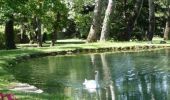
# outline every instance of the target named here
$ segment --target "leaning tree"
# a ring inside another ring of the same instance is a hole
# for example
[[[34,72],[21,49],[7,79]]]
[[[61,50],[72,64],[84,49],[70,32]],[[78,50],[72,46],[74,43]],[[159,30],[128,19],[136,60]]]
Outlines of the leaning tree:
[[[168,0],[166,0],[166,4],[167,12],[166,14],[167,18],[165,29],[164,34],[164,40],[169,40],[170,38],[170,1]]]
[[[105,12],[105,16],[103,22],[102,31],[101,32],[100,41],[106,41],[107,40],[109,36],[109,32],[111,20],[109,19],[111,19],[111,15],[113,7],[113,1],[115,0],[109,0],[108,3],[108,4],[107,8]]]
[[[97,40],[97,35],[100,31],[100,27],[101,13],[101,2],[103,1],[99,0],[95,0],[95,4],[94,13],[93,19],[89,33],[87,38],[87,42],[96,42]]]

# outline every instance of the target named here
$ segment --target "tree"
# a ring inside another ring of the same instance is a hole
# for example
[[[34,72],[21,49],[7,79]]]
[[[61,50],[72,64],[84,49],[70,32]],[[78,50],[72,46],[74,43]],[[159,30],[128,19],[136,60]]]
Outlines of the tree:
[[[61,29],[65,25],[67,18],[67,9],[65,4],[60,0],[55,0],[57,1],[51,0],[29,0],[25,5],[25,11],[29,13],[29,16],[27,17],[30,23],[30,36],[31,34],[34,35],[29,37],[35,37],[35,41],[38,43],[38,47],[42,47],[42,34],[44,33],[44,29],[45,29],[50,33],[51,37],[50,39],[52,39],[51,42],[51,46],[54,46],[55,42],[57,38],[57,34],[59,30],[59,28]],[[59,21],[60,18],[57,16],[61,15],[62,19],[63,20]]]
[[[167,14],[167,19],[164,33],[164,40],[169,40],[170,38],[170,9],[169,4],[170,6],[170,1],[168,0],[167,1],[167,11],[168,9]]]
[[[38,16],[34,16],[35,32],[38,44],[38,47],[42,47],[42,24],[41,20]]]
[[[97,40],[97,34],[98,34],[100,30],[100,26],[101,12],[101,0],[95,0],[95,4],[96,4],[94,9],[94,13],[93,20],[89,33],[87,38],[87,42],[96,42]]]
[[[42,47],[42,17],[44,17],[44,14],[47,12],[45,11],[47,10],[43,9],[45,5],[44,1],[42,0],[37,0],[39,1],[35,0],[31,0],[27,3],[28,7],[28,11],[29,9],[32,13],[33,26],[34,32],[36,36],[36,38],[38,45],[36,46],[41,47]]]
[[[101,34],[100,41],[106,41],[108,38],[109,34],[110,22],[111,20],[110,19],[113,7],[113,0],[109,0],[107,8],[105,12],[105,17],[103,23]]]
[[[60,14],[59,11],[56,15],[55,22],[54,20],[53,27],[53,32],[51,34],[52,38],[51,36],[52,40],[51,41],[51,46],[54,46],[55,44],[55,42],[57,38],[57,33],[59,29],[59,24],[60,18]]]
[[[56,5],[55,6],[51,6],[51,11],[49,11],[53,14],[52,15],[53,20],[52,25],[51,40],[51,46],[54,46],[57,39],[57,34],[61,29],[62,31],[62,28],[66,26],[67,20],[68,15],[67,17],[68,9],[67,10],[66,5],[60,1],[52,1],[52,3],[51,1],[52,5]]]
[[[14,23],[14,19],[13,14],[9,15],[8,16],[8,20],[6,21],[5,30],[5,43],[6,49],[16,49],[16,46],[14,40],[14,29],[13,25]]]
[[[149,0],[148,5],[149,3],[149,27],[147,35],[148,40],[151,41],[152,41],[153,35],[154,35],[155,27],[155,13],[154,0]]]
[[[2,15],[1,18],[2,16],[5,20],[6,18],[5,27],[5,33],[4,31],[5,35],[5,43],[6,49],[15,49],[16,47],[14,39],[15,38],[14,29],[14,22],[15,14],[16,16],[18,12],[22,9],[24,3],[25,5],[26,1],[24,0],[20,1],[20,0],[17,1],[13,0],[1,0],[0,4],[1,2],[0,7],[1,11],[0,11]]]
[[[143,0],[136,0],[136,5],[135,3],[134,11],[133,15],[129,18],[129,20],[125,29],[125,31],[123,35],[123,38],[125,41],[129,41],[131,37],[131,34],[135,25],[136,22],[140,14],[143,3]]]

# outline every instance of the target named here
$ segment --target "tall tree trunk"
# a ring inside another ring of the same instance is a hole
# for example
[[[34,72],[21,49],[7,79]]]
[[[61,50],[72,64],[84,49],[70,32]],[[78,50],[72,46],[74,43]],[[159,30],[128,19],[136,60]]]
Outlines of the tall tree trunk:
[[[14,28],[13,23],[14,25],[14,19],[13,15],[9,15],[8,18],[8,19],[5,26],[5,43],[6,49],[16,49],[16,47],[14,39],[15,38],[14,33]]]
[[[36,15],[34,18],[33,24],[34,22],[33,27],[34,25],[35,37],[38,44],[38,47],[42,47],[42,41],[41,28],[41,21]]]
[[[40,19],[36,17],[36,22],[37,26],[36,31],[37,37],[38,47],[42,47],[42,40],[41,29],[41,24],[42,26],[41,21]]]
[[[128,41],[130,40],[132,31],[133,31],[134,26],[140,14],[142,6],[143,6],[143,0],[136,0],[135,8],[134,9],[134,13],[130,19],[129,20],[127,25],[125,29],[125,31],[123,35],[123,40]]]
[[[55,44],[57,37],[57,29],[55,30],[51,33],[51,38],[52,38],[51,42],[51,46],[55,46]]]
[[[151,41],[152,41],[155,29],[155,17],[154,12],[155,14],[154,0],[149,0],[148,4],[149,2],[149,27],[147,35],[148,40]]]
[[[101,0],[95,0],[95,4],[94,13],[93,20],[89,33],[87,38],[87,42],[96,42],[97,40],[97,34],[98,34],[100,30],[100,26],[101,14]]]
[[[26,27],[22,21],[21,23],[20,33],[20,37],[19,40],[20,38],[20,43],[26,43],[26,36],[25,38],[26,34]]]
[[[105,12],[105,17],[103,23],[101,34],[100,41],[106,41],[107,40],[109,35],[110,21],[111,14],[113,6],[113,0],[109,0],[107,8]]]
[[[166,23],[164,34],[164,40],[169,40],[170,38],[170,7],[168,7],[168,17]]]
[[[51,46],[54,46],[57,39],[57,34],[59,27],[60,15],[59,11],[56,15],[56,17],[55,21],[53,25],[53,32],[51,34],[52,38],[51,36],[52,39],[51,42]]]

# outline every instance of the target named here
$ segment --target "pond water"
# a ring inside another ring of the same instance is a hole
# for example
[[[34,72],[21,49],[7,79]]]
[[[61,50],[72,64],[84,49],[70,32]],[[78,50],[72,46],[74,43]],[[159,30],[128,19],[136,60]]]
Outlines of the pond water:
[[[37,87],[41,89],[46,93],[51,94],[63,94],[75,100],[170,100],[170,60],[169,62],[170,54],[170,49],[165,49],[163,50],[155,51],[151,51],[131,53],[107,53],[93,54],[79,55],[57,56],[51,56],[40,58],[31,59],[18,64],[12,70],[12,72],[15,76],[17,80],[24,83],[28,83]],[[98,71],[98,80],[99,88],[91,90],[86,88],[83,84],[85,79],[90,80],[95,80],[95,71]]]

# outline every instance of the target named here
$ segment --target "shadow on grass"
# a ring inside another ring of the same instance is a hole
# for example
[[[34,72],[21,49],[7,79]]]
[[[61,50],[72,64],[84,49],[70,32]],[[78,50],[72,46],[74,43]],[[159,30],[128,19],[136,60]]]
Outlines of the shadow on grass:
[[[12,50],[0,50],[0,57],[2,61],[3,57],[10,57],[8,58],[15,57],[21,55],[21,56],[25,54],[29,54],[33,53],[40,52],[39,50],[35,50],[21,49],[16,49]]]
[[[63,41],[58,41],[55,43],[55,47],[56,46],[60,45],[58,46],[62,45],[66,45],[73,44],[71,45],[76,44],[74,45],[79,44],[85,44],[85,42],[83,41],[76,41],[68,42],[70,41],[66,42],[68,41],[61,42]],[[16,46],[20,48],[25,47],[27,47],[30,48],[28,47],[37,48],[37,44],[19,44]],[[51,43],[49,42],[45,42],[47,43],[43,43],[43,47],[50,47],[51,45]]]
[[[86,43],[82,41],[81,43],[81,41],[77,42],[58,42],[60,41],[56,42],[56,44],[83,44]]]

